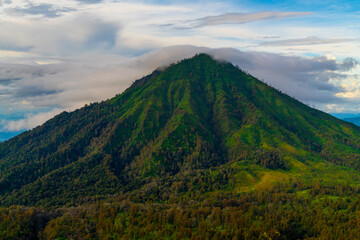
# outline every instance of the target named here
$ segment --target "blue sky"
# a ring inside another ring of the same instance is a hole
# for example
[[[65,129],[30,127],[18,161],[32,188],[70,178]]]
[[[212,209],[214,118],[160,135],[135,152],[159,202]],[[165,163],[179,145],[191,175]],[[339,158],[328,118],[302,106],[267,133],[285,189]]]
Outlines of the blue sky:
[[[207,52],[218,58],[230,61],[273,86],[310,105],[327,112],[358,114],[360,110],[360,70],[358,65],[360,53],[360,1],[250,1],[157,1],[67,0],[58,1],[42,0],[0,0],[0,140],[18,132],[35,127],[62,111],[71,111],[88,103],[107,99],[123,91],[133,80],[149,73],[154,69],[200,52]]]

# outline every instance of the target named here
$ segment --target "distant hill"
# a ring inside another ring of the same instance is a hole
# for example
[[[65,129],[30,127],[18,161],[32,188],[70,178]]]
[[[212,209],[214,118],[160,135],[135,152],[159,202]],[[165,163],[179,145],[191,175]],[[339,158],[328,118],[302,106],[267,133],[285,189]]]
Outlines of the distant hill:
[[[105,101],[88,105],[73,112],[64,112],[42,125],[0,144],[0,201],[2,206],[21,205],[42,207],[36,210],[24,207],[0,209],[0,224],[2,215],[5,222],[12,216],[28,216],[23,228],[36,221],[43,220],[44,225],[30,228],[35,236],[41,236],[45,239],[112,239],[152,239],[167,236],[172,239],[240,239],[274,239],[278,232],[282,239],[298,239],[331,235],[335,226],[344,227],[339,223],[354,224],[359,178],[360,160],[360,128],[305,105],[258,80],[229,63],[215,60],[206,54],[199,54],[134,82],[125,92]],[[332,209],[341,210],[347,220],[340,221],[341,216]],[[59,210],[44,213],[42,208]],[[204,232],[204,238],[200,237],[201,228]],[[350,231],[340,236],[350,236]]]
[[[17,132],[0,132],[0,142],[6,141],[7,140],[21,133],[23,131],[19,131]]]
[[[350,122],[358,126],[360,126],[360,117],[354,117],[352,118],[344,118],[344,121]]]

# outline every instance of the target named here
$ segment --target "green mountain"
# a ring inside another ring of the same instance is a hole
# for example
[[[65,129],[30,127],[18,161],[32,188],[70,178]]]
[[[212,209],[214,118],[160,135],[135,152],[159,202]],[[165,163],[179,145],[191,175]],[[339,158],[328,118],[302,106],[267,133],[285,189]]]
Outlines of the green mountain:
[[[324,227],[306,226],[306,217],[319,216],[312,210],[325,209],[324,217],[332,214],[332,205],[323,203],[324,197],[346,202],[339,208],[343,209],[357,201],[357,190],[360,180],[360,128],[305,105],[258,80],[229,63],[215,60],[204,54],[199,54],[134,82],[125,92],[101,103],[95,103],[70,113],[64,112],[36,128],[0,144],[0,202],[3,207],[14,205],[36,206],[48,209],[63,209],[46,214],[38,209],[29,218],[31,223],[39,215],[47,217],[40,235],[32,233],[45,239],[85,239],[86,231],[92,238],[105,239],[97,227],[100,222],[98,215],[105,214],[113,225],[107,229],[115,239],[150,239],[160,235],[178,239],[190,238],[199,233],[200,219],[209,221],[208,229],[214,235],[224,233],[227,228],[226,221],[233,218],[245,221],[242,217],[253,219],[245,225],[249,234],[254,229],[253,235],[247,237],[238,231],[231,234],[239,239],[274,239],[278,234],[288,239],[290,233],[295,234],[293,239],[318,236]],[[187,232],[176,226],[177,208],[167,209],[168,204],[181,204],[184,221],[195,221],[197,225]],[[0,237],[1,233],[1,216],[16,215],[26,216],[29,209],[22,207],[14,209],[6,208],[0,212]],[[84,221],[95,222],[91,230],[83,230],[85,235],[74,236],[69,227],[81,226]],[[130,235],[131,231],[141,226],[155,226],[147,231],[151,235]],[[114,228],[118,217],[125,221],[122,225],[122,235],[116,236]],[[288,210],[298,216],[285,215],[289,221],[278,227],[282,216]],[[146,224],[144,219],[149,219],[160,206],[158,218]],[[226,215],[226,208],[235,208],[234,215],[239,211],[239,216]],[[346,212],[347,222],[351,222],[358,207],[354,207],[352,215]],[[192,218],[190,209],[206,209]],[[272,213],[268,205],[269,201],[276,207]],[[71,213],[64,211],[69,207],[81,205],[89,207],[68,208]],[[166,224],[160,220],[161,216],[171,221]],[[177,237],[177,231],[189,235]],[[168,219],[171,210],[175,218]],[[330,221],[321,223],[331,227]],[[215,215],[224,219],[217,222]],[[47,227],[43,229],[49,220],[54,218]],[[277,218],[267,214],[276,213]],[[141,204],[135,206],[127,202]]]
[[[162,72],[156,71],[144,78],[137,81],[122,94],[101,103],[88,106],[70,113],[65,112],[50,120],[43,125],[16,137],[0,145],[0,185],[1,201],[3,205],[20,204],[30,205],[47,204],[62,205],[71,202],[82,202],[84,198],[97,197],[115,193],[121,190],[130,191],[140,188],[154,177],[171,177],[188,171],[206,169],[228,163],[239,162],[246,165],[254,163],[272,169],[287,169],[294,165],[322,159],[357,169],[360,165],[360,132],[358,128],[307,106],[270,87],[238,69],[229,63],[218,62],[206,55],[202,54],[172,66]]]

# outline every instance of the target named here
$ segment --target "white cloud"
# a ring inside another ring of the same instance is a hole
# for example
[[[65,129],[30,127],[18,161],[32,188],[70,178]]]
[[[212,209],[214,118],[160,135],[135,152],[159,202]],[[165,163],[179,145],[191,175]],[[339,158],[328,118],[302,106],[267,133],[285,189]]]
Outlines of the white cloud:
[[[307,45],[311,45],[328,44],[343,43],[353,41],[355,41],[355,39],[344,38],[336,39],[323,39],[316,37],[306,37],[308,38],[292,39],[281,40],[271,41],[265,41],[258,44],[258,45],[267,46],[292,46]]]
[[[47,121],[47,120],[63,111],[60,109],[55,108],[52,111],[43,113],[31,114],[26,115],[26,117],[22,119],[18,120],[6,121],[2,121],[3,129],[3,131],[8,131],[8,132],[24,130],[29,129],[31,129],[42,124]]]
[[[45,17],[50,18],[54,18],[59,17],[64,13],[74,11],[74,9],[63,7],[58,9],[55,5],[47,3],[43,3],[36,5],[35,5],[31,2],[29,2],[26,7],[7,8],[9,9],[5,10],[10,14],[15,16],[32,15],[36,15]]]
[[[12,19],[0,23],[0,50],[24,52],[30,52],[34,54],[46,56],[73,56],[91,52],[103,52],[111,49],[116,46],[116,39],[118,34],[121,30],[121,26],[120,22],[109,22],[101,20],[95,15],[82,15],[81,17],[77,16],[71,16],[60,18],[46,20],[40,24],[39,20],[33,19],[24,20]]]
[[[271,20],[289,18],[299,17],[311,15],[313,12],[278,12],[262,11],[264,12],[242,13],[227,13],[216,16],[209,16],[205,17],[195,20],[195,27],[200,27],[216,25],[225,24],[241,24],[258,21]]]
[[[346,47],[339,48],[334,41],[333,44],[323,44],[319,46],[306,45],[306,49],[295,46],[291,49],[286,49],[282,46],[258,45],[267,36],[279,36],[284,39],[303,39],[303,43],[313,36],[321,40],[336,40],[352,39],[359,39],[359,34],[347,27],[340,27],[330,24],[326,27],[314,24],[300,25],[299,21],[313,17],[315,13],[305,12],[254,11],[222,2],[188,2],[161,4],[137,1],[94,1],[98,4],[84,4],[74,0],[65,0],[58,2],[53,2],[46,0],[33,0],[30,7],[28,1],[19,0],[15,3],[6,5],[6,9],[27,9],[36,6],[44,6],[29,12],[38,14],[28,14],[24,16],[10,16],[3,11],[0,26],[0,50],[25,52],[43,56],[63,57],[68,56],[75,56],[90,52],[96,52],[100,54],[118,53],[134,56],[162,47],[185,44],[212,47],[230,47],[251,50],[301,54],[310,52],[322,55],[330,53],[344,57],[350,56],[346,53],[358,53],[358,44],[347,42]],[[47,14],[56,15],[56,18],[44,18]],[[189,29],[195,26],[209,26],[206,28]],[[291,17],[292,21],[283,21]],[[184,27],[188,29],[176,29]]]

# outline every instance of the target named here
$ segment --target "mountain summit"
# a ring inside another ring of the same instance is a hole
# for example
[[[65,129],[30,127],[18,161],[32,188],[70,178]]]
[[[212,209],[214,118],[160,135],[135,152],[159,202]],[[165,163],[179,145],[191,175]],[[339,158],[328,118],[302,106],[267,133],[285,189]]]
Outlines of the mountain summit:
[[[167,199],[171,191],[178,188],[179,182],[185,183],[190,176],[201,176],[202,181],[220,169],[228,169],[235,164],[239,168],[246,166],[250,177],[245,177],[244,184],[254,184],[263,180],[261,176],[251,172],[250,168],[269,170],[285,175],[289,172],[310,170],[315,162],[329,162],[355,169],[360,169],[360,128],[305,105],[258,80],[229,63],[215,60],[205,54],[200,54],[170,66],[163,71],[155,71],[148,76],[136,81],[123,93],[100,103],[95,103],[70,113],[64,112],[38,127],[0,144],[0,200],[3,206],[15,204],[53,206],[78,204],[104,198],[121,193],[127,193],[135,195],[142,199],[151,198],[153,192],[162,192],[162,199]],[[218,176],[223,177],[228,173],[238,174],[233,168],[223,172]]]

